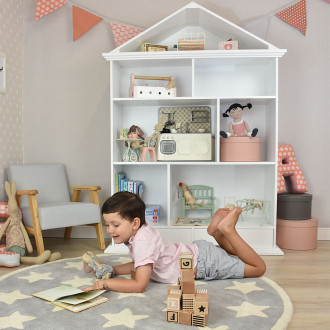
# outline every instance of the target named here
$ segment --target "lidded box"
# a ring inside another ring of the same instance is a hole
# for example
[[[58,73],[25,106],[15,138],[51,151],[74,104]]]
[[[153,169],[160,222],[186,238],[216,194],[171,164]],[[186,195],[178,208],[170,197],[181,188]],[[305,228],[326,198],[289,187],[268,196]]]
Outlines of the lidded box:
[[[229,162],[251,162],[260,161],[260,151],[261,137],[230,137],[228,138],[220,138],[220,161]]]
[[[285,193],[277,195],[277,218],[288,220],[306,220],[311,218],[312,200],[312,195],[307,193],[303,193],[299,194],[295,193]]]
[[[295,221],[289,220],[277,219],[277,226],[276,243],[278,247],[286,249],[297,250],[309,250],[317,248],[317,239],[318,219],[314,217],[307,220]]]

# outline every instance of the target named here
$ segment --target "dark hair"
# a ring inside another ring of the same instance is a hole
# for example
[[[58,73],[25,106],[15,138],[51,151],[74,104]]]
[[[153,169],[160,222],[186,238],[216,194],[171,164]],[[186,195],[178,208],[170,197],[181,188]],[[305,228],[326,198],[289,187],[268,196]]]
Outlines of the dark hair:
[[[121,191],[114,194],[105,201],[101,209],[101,213],[104,214],[114,213],[118,212],[121,217],[131,222],[137,217],[140,219],[140,228],[145,222],[145,204],[141,198],[137,195],[130,192],[125,191]]]
[[[239,108],[238,107],[242,109],[242,110],[246,107],[248,107],[250,109],[252,108],[252,104],[250,103],[248,103],[244,106],[242,106],[242,105],[238,103],[236,103],[232,104],[223,114],[223,117],[228,117],[230,116],[226,113],[230,113],[231,110],[235,108]]]

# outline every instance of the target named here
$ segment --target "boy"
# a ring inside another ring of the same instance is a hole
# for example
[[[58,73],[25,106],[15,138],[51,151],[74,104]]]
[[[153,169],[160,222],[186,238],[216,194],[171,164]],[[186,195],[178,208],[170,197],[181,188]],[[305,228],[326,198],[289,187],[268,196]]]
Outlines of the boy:
[[[219,246],[203,240],[195,241],[188,246],[181,243],[171,243],[161,238],[159,232],[145,223],[145,205],[140,197],[129,192],[118,192],[106,200],[101,211],[107,227],[107,231],[116,244],[124,243],[128,246],[133,262],[112,267],[115,275],[129,274],[135,270],[135,279],[119,279],[113,278],[100,280],[84,290],[107,289],[120,292],[145,292],[150,279],[165,283],[175,283],[180,274],[178,258],[181,252],[188,252],[193,253],[195,278],[208,280],[215,279],[254,277],[262,276],[265,272],[265,263],[256,253],[238,234],[235,227],[242,209],[237,207],[232,210],[226,209],[217,209],[207,230],[209,234],[215,238]]]

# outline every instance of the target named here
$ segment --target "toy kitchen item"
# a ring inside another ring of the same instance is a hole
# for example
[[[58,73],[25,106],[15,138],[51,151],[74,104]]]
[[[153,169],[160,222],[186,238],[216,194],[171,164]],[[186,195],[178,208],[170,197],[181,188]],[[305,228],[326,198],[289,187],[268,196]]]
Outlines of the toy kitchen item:
[[[166,77],[144,76],[136,76],[133,74],[131,74],[130,81],[129,93],[129,97],[138,98],[169,98],[176,97],[176,89],[174,80],[174,76]],[[135,83],[135,79],[142,80],[151,80],[168,81],[167,85],[163,87],[159,86],[137,86]]]
[[[212,138],[211,133],[191,133],[183,134],[181,133],[171,134],[165,133],[167,134],[160,134],[159,136],[157,149],[158,157],[157,156],[158,161],[184,161],[188,160],[193,161],[208,161],[212,160]]]
[[[230,39],[226,41],[223,41],[219,42],[219,50],[238,50],[238,42],[239,41]]]
[[[236,137],[224,138],[220,137],[220,161],[227,162],[255,162],[260,161],[260,151],[261,137]]]

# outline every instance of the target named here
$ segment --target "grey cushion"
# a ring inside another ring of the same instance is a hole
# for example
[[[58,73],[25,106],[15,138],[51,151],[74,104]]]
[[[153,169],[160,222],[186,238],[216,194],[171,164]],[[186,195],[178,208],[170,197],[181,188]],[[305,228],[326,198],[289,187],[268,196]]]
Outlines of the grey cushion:
[[[39,203],[38,207],[40,223],[42,230],[56,228],[66,227],[71,226],[82,225],[100,222],[100,209],[96,204],[80,202],[76,203],[70,202],[66,202],[68,203],[40,204]],[[24,224],[32,227],[32,219],[29,207],[22,207],[23,219]]]

